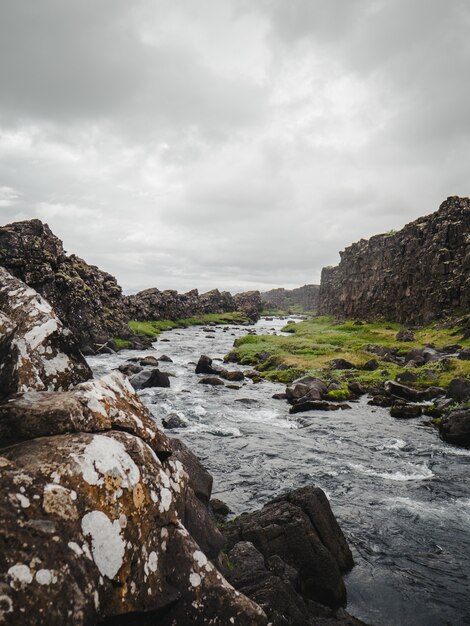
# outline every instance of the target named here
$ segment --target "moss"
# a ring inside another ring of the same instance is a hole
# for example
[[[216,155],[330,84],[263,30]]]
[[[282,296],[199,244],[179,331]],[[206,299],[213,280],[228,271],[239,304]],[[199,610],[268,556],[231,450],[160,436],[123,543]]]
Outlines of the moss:
[[[127,349],[132,347],[132,342],[119,338],[113,338],[112,342],[113,341],[117,350]]]
[[[342,401],[350,399],[350,394],[348,390],[346,389],[340,389],[336,390],[330,390],[326,395],[327,399],[334,401]]]
[[[241,364],[255,365],[264,379],[288,382],[300,376],[307,374],[327,379],[332,377],[333,373],[330,369],[330,363],[333,359],[342,358],[352,362],[358,369],[353,371],[354,379],[366,388],[380,386],[386,379],[392,379],[405,370],[402,366],[382,360],[374,353],[374,347],[388,347],[403,355],[412,349],[432,344],[438,349],[456,343],[455,328],[443,328],[433,325],[414,330],[415,342],[396,342],[396,333],[404,327],[397,323],[386,321],[358,324],[351,320],[338,323],[331,317],[319,316],[297,323],[287,324],[283,329],[290,336],[262,335],[248,335],[237,339],[234,344],[234,350]],[[421,388],[431,385],[447,387],[451,380],[457,376],[470,377],[470,362],[454,359],[447,359],[413,370],[419,377],[414,386]],[[334,380],[345,388],[352,375],[351,370],[334,370]],[[378,360],[378,368],[372,372],[360,369],[371,359]],[[257,352],[268,352],[272,356],[264,363],[257,366]],[[458,340],[462,346],[470,346],[470,339]],[[289,370],[278,370],[280,365],[287,366]]]
[[[208,314],[173,320],[169,320],[147,321],[143,322],[135,321],[129,321],[128,324],[132,331],[140,335],[144,335],[152,338],[156,338],[164,331],[171,330],[177,328],[186,328],[193,325],[203,325],[211,323],[222,324],[248,324],[249,320],[246,316],[239,312],[233,312],[221,314]]]

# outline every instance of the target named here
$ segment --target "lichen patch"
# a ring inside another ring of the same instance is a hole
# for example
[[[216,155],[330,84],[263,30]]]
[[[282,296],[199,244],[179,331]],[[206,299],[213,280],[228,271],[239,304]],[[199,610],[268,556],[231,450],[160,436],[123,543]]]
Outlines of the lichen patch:
[[[93,559],[102,575],[112,579],[115,577],[122,565],[125,552],[125,544],[121,536],[121,528],[118,520],[112,522],[105,513],[98,511],[93,511],[88,513],[83,517],[81,525],[84,536],[91,536],[91,550],[93,555]]]

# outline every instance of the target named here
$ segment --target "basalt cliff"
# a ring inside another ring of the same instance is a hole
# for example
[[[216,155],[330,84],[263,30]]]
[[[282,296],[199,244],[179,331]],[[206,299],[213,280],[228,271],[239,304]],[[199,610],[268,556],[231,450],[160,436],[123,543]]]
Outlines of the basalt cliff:
[[[353,244],[340,253],[341,261],[337,267],[324,268],[321,277],[319,313],[332,315],[338,318],[366,319],[383,318],[407,324],[422,325],[448,314],[456,316],[470,312],[470,198],[449,197],[436,212],[411,222],[398,232],[379,235]]]
[[[261,297],[264,309],[281,309],[288,312],[294,308],[299,308],[308,312],[317,311],[319,302],[319,285],[309,284],[290,290],[280,288],[274,289],[261,293]]]
[[[234,295],[216,290],[199,295],[196,289],[183,295],[173,291],[145,290],[133,296],[124,297],[121,288],[114,277],[73,254],[67,255],[59,238],[50,230],[49,226],[36,219],[0,226],[0,266],[38,292],[52,307],[63,324],[73,332],[83,352],[90,354],[112,345],[112,338],[126,339],[133,348],[142,348],[149,344],[149,340],[133,333],[126,323],[132,319],[143,321],[150,320],[175,319],[207,313],[220,313],[240,311],[256,322],[262,305],[259,292],[250,292]]]

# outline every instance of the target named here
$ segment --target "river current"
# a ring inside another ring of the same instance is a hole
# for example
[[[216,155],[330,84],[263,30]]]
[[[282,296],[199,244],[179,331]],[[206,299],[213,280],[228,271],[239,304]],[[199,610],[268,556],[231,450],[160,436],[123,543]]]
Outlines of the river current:
[[[426,419],[396,420],[384,408],[367,406],[367,397],[351,404],[352,410],[328,412],[317,411],[290,416],[287,402],[273,399],[271,395],[284,391],[285,386],[264,381],[255,385],[248,378],[238,390],[199,384],[194,366],[202,353],[219,360],[232,348],[234,339],[246,333],[248,328],[239,326],[203,328],[199,326],[163,333],[152,349],[142,352],[122,351],[117,354],[92,357],[88,360],[96,375],[105,374],[132,357],[149,354],[170,356],[174,363],[160,363],[160,369],[171,374],[171,387],[147,389],[139,393],[161,428],[161,419],[171,412],[177,412],[187,423],[187,427],[166,432],[181,438],[201,460],[214,477],[213,495],[226,502],[234,514],[254,510],[284,491],[311,484],[321,487],[327,494],[333,510],[353,550],[356,566],[346,577],[349,612],[368,623],[378,626],[433,626],[470,624],[470,451],[441,442],[436,431],[426,425]],[[286,321],[262,319],[253,327],[258,334],[279,333]],[[234,369],[247,369],[235,364]]]

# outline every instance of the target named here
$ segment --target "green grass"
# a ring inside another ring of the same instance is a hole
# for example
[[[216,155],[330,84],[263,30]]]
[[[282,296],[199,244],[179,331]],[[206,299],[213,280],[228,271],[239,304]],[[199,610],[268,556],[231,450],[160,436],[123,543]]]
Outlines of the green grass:
[[[263,378],[287,383],[302,375],[309,374],[336,381],[345,385],[350,380],[360,381],[366,388],[374,387],[403,371],[403,367],[383,360],[371,351],[371,346],[383,346],[397,349],[402,356],[414,348],[422,348],[426,344],[433,344],[437,349],[457,343],[463,346],[470,346],[470,340],[460,338],[457,329],[442,329],[432,325],[414,331],[416,342],[397,342],[395,338],[398,331],[405,328],[399,324],[385,321],[358,325],[351,321],[336,323],[331,317],[316,317],[296,324],[288,324],[283,329],[290,336],[248,335],[237,339],[234,344],[237,355],[242,364],[255,365]],[[451,380],[457,376],[470,377],[470,362],[452,359],[446,364],[439,361],[413,370],[418,375],[417,387],[425,387],[431,385],[447,386]],[[331,370],[329,366],[332,359],[343,358],[360,368],[371,359],[377,359],[379,366],[376,371],[350,370]],[[271,355],[269,359],[260,365],[255,355],[260,352],[267,352]],[[281,365],[288,366],[288,370],[277,368]]]
[[[302,315],[312,316],[317,313],[314,311],[305,309],[302,305],[299,304],[290,306],[286,309],[277,308],[271,309],[266,309],[261,311],[261,316],[276,316],[280,317],[284,316],[295,315],[297,314]]]
[[[113,338],[113,341],[115,345],[117,350],[127,349],[132,347],[132,342],[119,338]]]
[[[249,323],[249,319],[240,312],[231,312],[233,313],[216,314],[214,313],[175,320],[169,320],[147,321],[143,322],[135,321],[129,321],[128,324],[131,330],[139,335],[144,335],[153,338],[157,338],[162,332],[178,328],[186,328],[193,325],[204,325],[209,323],[224,324],[244,324]]]

